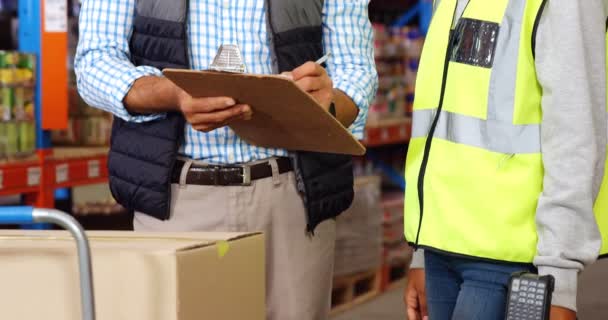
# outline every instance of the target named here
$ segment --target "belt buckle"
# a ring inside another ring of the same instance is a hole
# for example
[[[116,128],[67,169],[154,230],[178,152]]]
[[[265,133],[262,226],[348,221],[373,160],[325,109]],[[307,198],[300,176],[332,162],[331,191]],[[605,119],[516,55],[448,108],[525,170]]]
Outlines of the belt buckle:
[[[211,168],[213,171],[213,185],[218,186],[220,186],[220,177],[221,171],[220,173],[221,168],[218,166],[212,166]]]
[[[252,182],[251,179],[251,166],[247,165],[241,165],[240,167],[242,170],[242,178],[243,178],[242,182],[242,186],[251,186]]]

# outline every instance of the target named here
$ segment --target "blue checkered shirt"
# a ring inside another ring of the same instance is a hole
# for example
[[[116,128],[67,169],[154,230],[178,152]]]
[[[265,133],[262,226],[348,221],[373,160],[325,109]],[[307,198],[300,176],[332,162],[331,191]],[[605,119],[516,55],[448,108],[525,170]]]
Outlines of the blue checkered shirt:
[[[142,122],[160,119],[162,114],[131,116],[123,105],[123,100],[137,78],[153,75],[161,76],[161,70],[147,66],[136,67],[130,62],[129,44],[134,14],[135,0],[84,0],[80,14],[80,37],[75,63],[79,92],[88,104],[112,113],[127,121]],[[207,69],[221,44],[239,44],[248,73],[272,74],[271,50],[268,39],[266,27],[265,0],[191,0],[188,26],[191,68],[202,70]],[[373,34],[367,11],[368,0],[326,0],[324,10],[324,50],[333,54],[326,66],[336,88],[346,93],[360,109],[359,116],[351,128],[354,135],[362,139],[369,105],[377,90],[377,74],[375,68],[373,48]],[[185,129],[185,143],[181,147],[181,155],[217,164],[244,163],[276,156],[287,156],[287,150],[262,148],[250,145],[241,139],[227,126],[208,133],[198,132],[188,125]]]

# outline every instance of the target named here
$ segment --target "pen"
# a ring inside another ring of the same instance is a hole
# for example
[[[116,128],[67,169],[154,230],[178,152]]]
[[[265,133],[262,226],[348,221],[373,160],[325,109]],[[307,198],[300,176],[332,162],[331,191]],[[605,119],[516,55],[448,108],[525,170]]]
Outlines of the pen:
[[[319,65],[324,64],[328,60],[331,55],[331,52],[329,52],[326,54],[315,62],[315,63]]]
[[[327,62],[332,53],[329,52],[315,62],[315,64],[321,65],[326,62]],[[291,74],[291,72],[285,72],[280,75],[280,76],[291,79],[293,80]]]

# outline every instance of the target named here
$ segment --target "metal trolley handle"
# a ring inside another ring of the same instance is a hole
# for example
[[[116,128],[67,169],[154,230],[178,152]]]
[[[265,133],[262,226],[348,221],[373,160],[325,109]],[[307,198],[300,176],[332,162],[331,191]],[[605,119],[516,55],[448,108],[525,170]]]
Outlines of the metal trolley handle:
[[[46,209],[35,209],[31,207],[0,207],[0,224],[21,224],[44,223],[50,223],[55,224],[69,231],[76,240],[79,260],[79,269],[82,310],[82,320],[95,320],[94,290],[93,285],[90,247],[88,239],[81,225],[71,216],[58,210]]]

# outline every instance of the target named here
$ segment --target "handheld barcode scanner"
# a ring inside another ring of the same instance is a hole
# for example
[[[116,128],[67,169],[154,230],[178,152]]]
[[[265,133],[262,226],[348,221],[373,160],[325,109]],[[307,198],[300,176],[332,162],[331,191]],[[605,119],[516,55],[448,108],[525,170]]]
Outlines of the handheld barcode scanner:
[[[505,320],[549,320],[550,316],[551,300],[555,281],[553,276],[540,276],[531,273],[521,272],[512,275],[509,284],[507,300]]]

